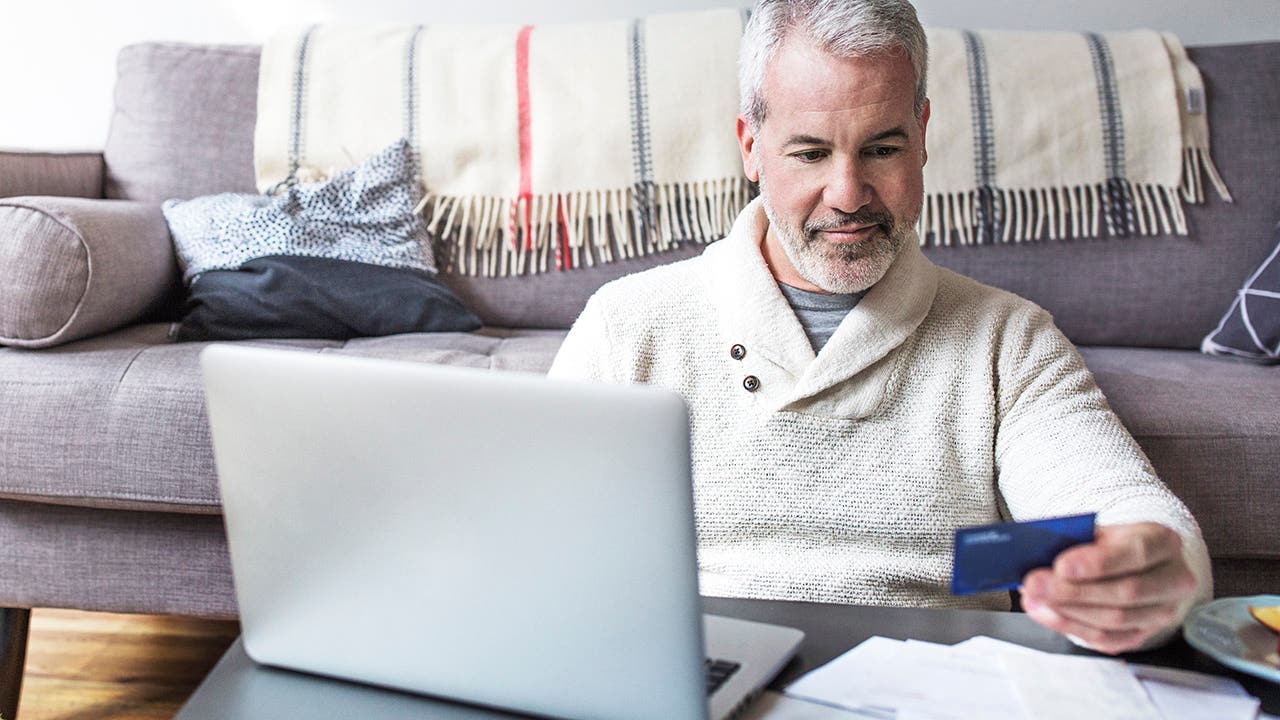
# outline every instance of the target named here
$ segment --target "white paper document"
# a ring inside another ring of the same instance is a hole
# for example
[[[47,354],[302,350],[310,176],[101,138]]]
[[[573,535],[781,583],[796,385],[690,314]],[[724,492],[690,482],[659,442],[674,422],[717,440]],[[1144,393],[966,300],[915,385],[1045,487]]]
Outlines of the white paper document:
[[[1135,664],[1129,666],[1147,692],[1165,720],[1253,720],[1259,712],[1260,701],[1247,693],[1237,682],[1228,678],[1153,666]]]
[[[915,703],[926,698],[913,683],[903,682],[913,674],[902,652],[905,642],[881,637],[872,637],[824,666],[809,673],[790,685],[785,692],[790,696],[830,704],[850,710],[866,713],[878,713],[882,716],[892,718],[895,711],[905,702]]]
[[[1004,655],[1006,669],[1029,717],[1041,720],[1077,720],[1081,718],[1105,718],[1111,720],[1162,720],[1161,715],[1138,681],[1122,660],[1048,653]]]
[[[881,720],[957,720],[973,718],[1048,720],[1087,718],[1099,720],[1256,720],[1260,703],[1232,679],[1184,671],[1135,665],[1109,658],[1048,653],[982,636],[952,646],[875,637],[795,681],[785,692],[789,698],[809,704],[841,709],[852,715],[777,715],[784,720],[835,717],[863,717]],[[796,704],[794,711],[818,712]]]
[[[866,714],[901,719],[907,716],[921,720],[966,720],[970,718],[1018,718],[1022,716],[1017,697],[997,658],[963,651],[946,646],[914,641],[906,642],[877,637],[871,639],[820,669],[808,674],[786,689],[787,695],[812,701],[823,702]]]
[[[1229,678],[1182,670],[1147,665],[1132,664],[1125,666],[1138,681],[1163,720],[1266,720],[1258,715],[1260,701],[1247,693],[1239,683]],[[955,645],[994,653],[1004,653],[1010,658],[1031,658],[1046,655],[1040,651],[984,636],[979,636]],[[1106,658],[1083,658],[1105,663]]]

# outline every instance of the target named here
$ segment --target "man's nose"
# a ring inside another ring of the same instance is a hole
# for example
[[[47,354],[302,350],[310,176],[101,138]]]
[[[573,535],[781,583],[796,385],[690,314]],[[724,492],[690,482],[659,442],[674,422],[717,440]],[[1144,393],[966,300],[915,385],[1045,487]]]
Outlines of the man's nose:
[[[827,207],[846,213],[852,213],[865,206],[871,201],[874,191],[864,170],[855,159],[841,159],[829,164],[831,171],[825,186],[823,200]]]

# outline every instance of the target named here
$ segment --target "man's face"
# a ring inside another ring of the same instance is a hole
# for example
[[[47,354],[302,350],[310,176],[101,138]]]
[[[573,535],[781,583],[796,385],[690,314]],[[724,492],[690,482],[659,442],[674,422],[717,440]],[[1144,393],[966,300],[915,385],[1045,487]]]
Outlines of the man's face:
[[[904,52],[848,59],[830,56],[800,36],[785,40],[766,70],[763,87],[768,114],[754,134],[741,117],[738,121],[738,133],[746,175],[760,183],[761,196],[770,224],[762,251],[776,279],[807,290],[844,293],[865,291],[882,277],[909,236],[920,211],[928,104],[918,120],[914,114],[915,74]]]

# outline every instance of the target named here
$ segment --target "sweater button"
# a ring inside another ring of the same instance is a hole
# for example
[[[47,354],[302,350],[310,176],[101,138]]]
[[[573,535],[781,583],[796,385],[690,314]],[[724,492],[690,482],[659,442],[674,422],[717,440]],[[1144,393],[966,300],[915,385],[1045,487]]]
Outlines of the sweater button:
[[[746,348],[740,344],[735,344],[731,347],[730,354],[734,360],[742,360],[746,354]]]
[[[743,387],[749,392],[756,392],[760,386],[760,381],[755,375],[747,375],[743,381]]]

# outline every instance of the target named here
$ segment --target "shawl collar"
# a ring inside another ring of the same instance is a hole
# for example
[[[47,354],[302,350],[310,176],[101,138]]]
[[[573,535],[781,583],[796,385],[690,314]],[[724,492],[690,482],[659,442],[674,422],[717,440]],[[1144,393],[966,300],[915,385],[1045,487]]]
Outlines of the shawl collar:
[[[798,320],[778,287],[759,250],[769,224],[759,197],[741,212],[730,234],[702,255],[708,264],[711,298],[727,337],[745,338],[745,344],[791,379],[789,387],[768,387],[769,404],[776,409],[797,409],[834,386],[857,376],[888,355],[911,336],[923,321],[933,303],[938,284],[937,268],[923,254],[913,233],[883,278],[874,286],[845,318],[829,341],[816,356]],[[813,408],[823,413],[863,415],[877,404],[885,389],[883,382],[870,381],[851,388],[843,399],[837,398],[833,407]],[[832,406],[832,399],[818,402],[822,406]]]

